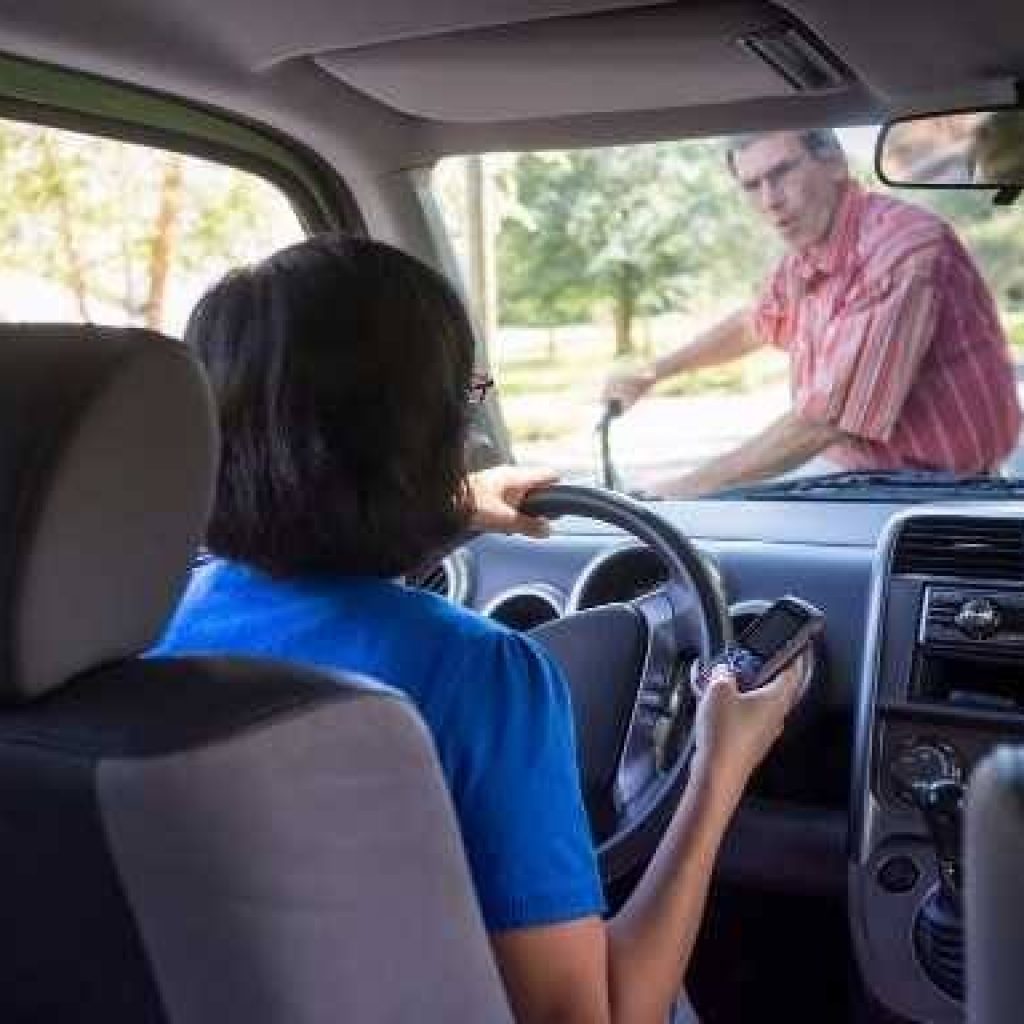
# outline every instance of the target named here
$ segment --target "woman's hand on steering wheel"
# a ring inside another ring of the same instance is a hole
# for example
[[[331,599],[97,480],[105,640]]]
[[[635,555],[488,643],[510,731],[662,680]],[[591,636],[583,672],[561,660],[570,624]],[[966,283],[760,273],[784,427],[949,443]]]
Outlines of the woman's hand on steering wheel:
[[[499,465],[470,474],[468,479],[472,496],[473,516],[470,525],[473,530],[523,535],[542,539],[550,534],[550,526],[546,518],[521,513],[520,505],[531,491],[554,484],[559,479],[555,472],[542,468],[507,465]]]

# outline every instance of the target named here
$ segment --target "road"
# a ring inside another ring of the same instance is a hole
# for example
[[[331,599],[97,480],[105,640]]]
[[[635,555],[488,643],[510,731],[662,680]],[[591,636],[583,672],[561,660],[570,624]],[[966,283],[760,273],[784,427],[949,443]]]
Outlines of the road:
[[[649,398],[639,403],[612,425],[611,436],[613,458],[625,478],[626,486],[642,486],[646,480],[664,473],[685,470],[735,446],[782,414],[788,406],[788,391],[783,387],[757,393],[738,395],[715,394],[681,398]],[[593,478],[598,464],[598,447],[593,429],[601,410],[598,403],[582,409],[579,419],[583,426],[560,439],[520,443],[515,446],[518,461],[552,467],[569,479]],[[510,418],[516,414],[521,398],[508,411]]]
[[[721,452],[729,450],[773,421],[789,407],[788,388],[782,386],[758,392],[734,395],[716,394],[678,398],[649,398],[639,403],[613,424],[611,435],[613,459],[628,487],[642,487],[653,478],[669,473],[682,472]],[[560,472],[565,479],[595,479],[600,456],[593,429],[601,410],[597,403],[579,410],[579,428],[560,439],[518,443],[515,448],[519,462],[550,466]],[[1011,475],[1024,477],[1024,437],[1004,468]],[[526,402],[551,404],[550,396],[515,399],[508,411],[513,416]],[[1018,389],[1024,406],[1024,380],[1018,380]]]

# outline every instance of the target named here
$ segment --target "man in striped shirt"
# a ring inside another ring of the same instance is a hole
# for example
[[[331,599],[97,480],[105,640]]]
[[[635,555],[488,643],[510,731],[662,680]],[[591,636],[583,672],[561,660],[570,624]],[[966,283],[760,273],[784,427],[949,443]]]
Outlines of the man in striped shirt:
[[[834,132],[820,130],[743,136],[727,154],[736,181],[783,238],[788,250],[751,308],[738,311],[688,343],[652,362],[645,370],[610,377],[604,393],[628,407],[664,377],[729,361],[768,344],[789,355],[792,409],[744,444],[684,475],[657,482],[652,489],[668,496],[690,496],[787,472],[809,463],[819,469],[933,469],[967,474],[993,472],[1016,445],[1021,419],[1012,364],[993,298],[971,258],[947,223],[920,207],[862,190],[849,176],[845,157]]]

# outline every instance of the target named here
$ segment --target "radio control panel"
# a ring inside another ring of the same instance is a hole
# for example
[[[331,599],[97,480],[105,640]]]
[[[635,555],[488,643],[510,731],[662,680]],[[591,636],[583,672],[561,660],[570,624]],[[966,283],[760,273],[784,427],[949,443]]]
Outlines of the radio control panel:
[[[969,588],[954,588],[930,586],[926,589],[921,619],[919,642],[926,647],[960,648],[981,653],[1024,653],[1024,590]]]

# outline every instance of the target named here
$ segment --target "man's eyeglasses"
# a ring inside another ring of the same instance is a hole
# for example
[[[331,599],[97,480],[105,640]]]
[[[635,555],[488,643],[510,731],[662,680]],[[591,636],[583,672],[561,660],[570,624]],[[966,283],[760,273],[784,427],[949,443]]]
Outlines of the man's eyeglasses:
[[[792,171],[803,163],[804,156],[800,155],[780,163],[770,168],[760,175],[752,178],[739,178],[741,186],[746,193],[753,196],[759,193],[766,182],[774,189],[779,187]]]
[[[467,402],[471,405],[479,405],[483,403],[495,382],[491,376],[481,372],[474,372],[471,377],[467,392]]]

